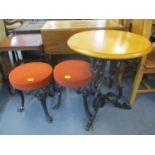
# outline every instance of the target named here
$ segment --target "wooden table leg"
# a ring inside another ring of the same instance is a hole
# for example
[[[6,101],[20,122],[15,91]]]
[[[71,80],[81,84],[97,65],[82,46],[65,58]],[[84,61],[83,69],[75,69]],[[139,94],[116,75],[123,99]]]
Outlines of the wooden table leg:
[[[141,60],[138,67],[134,81],[132,88],[132,90],[129,102],[130,106],[132,107],[134,103],[137,93],[139,87],[143,76],[143,70],[145,66],[146,56],[143,56],[141,59]]]

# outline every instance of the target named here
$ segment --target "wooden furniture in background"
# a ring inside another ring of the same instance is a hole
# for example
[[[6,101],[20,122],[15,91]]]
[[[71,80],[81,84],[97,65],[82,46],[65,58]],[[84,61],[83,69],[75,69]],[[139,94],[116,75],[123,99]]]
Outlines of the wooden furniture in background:
[[[154,92],[155,92],[155,89],[154,89],[146,83],[145,79],[143,82],[143,83],[146,88],[147,89],[140,89],[139,87],[142,81],[144,73],[145,74],[151,74],[155,73],[155,53],[153,52],[154,50],[150,53],[150,55],[142,57],[141,61],[140,61],[136,76],[133,87],[130,99],[130,104],[133,105],[137,94],[139,93]],[[137,24],[137,27],[133,30],[138,30],[133,32],[137,33],[135,32],[140,33],[145,37],[149,39],[151,34],[152,24],[152,20],[138,20],[140,21],[135,21],[135,24]]]
[[[26,34],[22,35],[15,35],[8,37],[7,37],[0,41],[0,51],[6,51],[13,50],[11,51],[18,50],[25,50],[29,51],[38,50],[42,50],[42,39],[40,34]]]
[[[117,23],[112,20],[54,20],[50,21],[47,21],[41,30],[42,40],[43,38],[44,51],[50,54],[66,54],[75,53],[74,51],[70,49],[67,45],[67,40],[68,40],[70,36],[81,31],[91,30],[104,29],[109,29],[124,30],[124,27],[121,25]]]
[[[5,80],[6,78],[6,72],[7,74],[9,67],[10,69],[10,62],[9,64],[8,54],[6,53],[0,53],[0,74],[2,75],[2,79],[0,79],[0,83],[3,82],[1,80]],[[6,37],[6,33],[4,21],[3,19],[0,19],[0,41],[4,39]]]
[[[23,25],[22,25],[19,27],[13,30],[14,33],[17,34],[22,34],[37,33],[41,33],[41,29],[45,23],[45,21],[26,21],[28,22],[24,22]]]
[[[121,23],[121,24],[125,23],[125,25],[123,25],[127,28],[128,26],[129,30],[128,28],[127,30],[136,34],[142,35],[149,39],[151,35],[152,20],[136,19],[123,19]],[[118,81],[117,82],[121,89],[122,82],[125,77],[126,76],[130,75],[134,75],[136,73],[138,66],[140,62],[140,60],[138,59],[134,59],[126,61],[121,61],[120,64],[119,68],[116,73],[118,75],[117,78]],[[130,100],[131,100],[130,102],[131,106],[134,102],[132,98],[134,98],[132,94],[131,96],[132,96]],[[152,53],[151,56],[153,55]],[[134,92],[133,94],[135,94]],[[150,56],[149,57],[150,59]],[[115,65],[116,67],[116,64]]]
[[[41,53],[40,58],[37,60],[42,60],[44,55],[43,52],[43,48],[41,35],[39,34],[24,34],[22,35],[14,35],[7,37],[0,41],[0,51],[3,52],[5,51],[6,52],[10,51],[13,55],[12,60],[12,65],[17,65],[22,62],[33,61],[35,60],[31,59],[33,58],[27,59],[20,57],[19,59],[18,51],[24,51],[28,53],[27,51],[29,51],[29,53],[37,52]]]
[[[131,31],[132,23],[132,19],[120,19],[119,18],[118,23],[124,26],[127,31]]]
[[[13,31],[13,30],[20,27],[21,25],[22,27],[23,21],[19,19],[15,19],[9,20],[5,19],[3,20],[4,22],[6,33],[8,35],[14,32]]]

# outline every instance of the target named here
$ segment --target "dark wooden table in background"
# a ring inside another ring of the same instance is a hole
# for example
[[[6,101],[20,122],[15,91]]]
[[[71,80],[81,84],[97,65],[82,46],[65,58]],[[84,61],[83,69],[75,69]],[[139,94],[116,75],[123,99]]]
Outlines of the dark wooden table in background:
[[[19,35],[15,35],[8,37],[7,37],[0,41],[0,51],[11,51],[9,50],[13,51],[20,50],[33,51],[42,50],[42,41],[41,34],[17,34]]]

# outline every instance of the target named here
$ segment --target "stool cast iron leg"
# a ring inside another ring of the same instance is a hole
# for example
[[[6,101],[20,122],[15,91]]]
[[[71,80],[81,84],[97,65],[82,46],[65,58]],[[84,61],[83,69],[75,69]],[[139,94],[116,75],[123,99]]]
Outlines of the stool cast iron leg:
[[[55,110],[59,109],[60,105],[61,107],[61,102],[62,92],[62,88],[57,88],[58,100],[57,104],[53,106],[53,110],[54,108]]]
[[[46,118],[48,122],[52,122],[53,120],[53,118],[49,115],[46,104],[46,95],[42,95],[40,99],[41,104],[45,114]]]
[[[49,114],[47,108],[46,102],[46,98],[49,94],[49,88],[47,87],[40,89],[35,92],[35,94],[34,94],[41,103],[45,116],[48,122],[52,122],[53,120],[53,119]]]
[[[7,84],[9,94],[13,96],[14,95],[16,94],[17,90],[10,85],[10,83]]]
[[[19,109],[18,107],[18,112],[22,112],[24,109],[24,95],[22,91],[18,90],[16,90],[19,95],[21,99],[21,105]]]

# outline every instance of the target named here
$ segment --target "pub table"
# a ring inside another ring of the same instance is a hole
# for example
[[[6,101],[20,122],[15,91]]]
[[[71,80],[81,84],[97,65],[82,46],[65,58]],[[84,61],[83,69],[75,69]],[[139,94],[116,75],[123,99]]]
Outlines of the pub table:
[[[102,82],[103,84],[103,74],[104,66],[103,59],[110,60],[121,60],[137,58],[141,58],[146,55],[150,53],[152,49],[152,45],[150,41],[144,37],[130,32],[121,31],[117,30],[94,30],[90,31],[86,31],[77,33],[70,37],[67,43],[70,48],[74,51],[84,55],[89,56],[91,61],[93,74],[94,74],[94,85],[89,87],[92,92],[93,88],[95,93],[94,96],[93,106],[94,112],[90,118],[89,116],[89,120],[86,127],[87,131],[91,127],[96,115],[99,108],[104,106],[105,103],[110,102],[116,106],[117,107],[124,109],[130,109],[131,105],[128,103],[122,102],[124,103],[120,103],[119,100],[122,97],[117,94],[118,93],[109,92],[105,94],[100,93]],[[138,70],[136,74],[139,74]],[[94,62],[93,60],[98,60]]]

